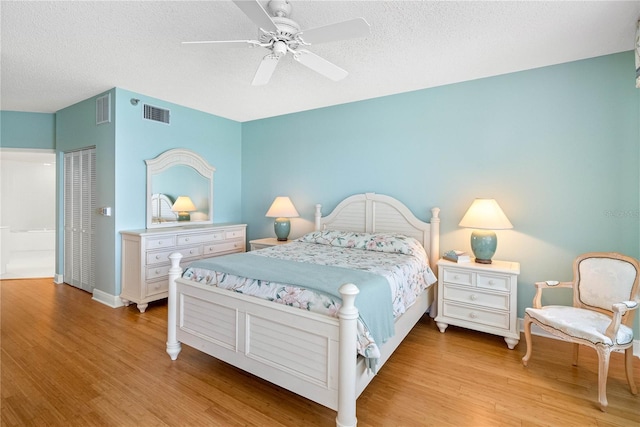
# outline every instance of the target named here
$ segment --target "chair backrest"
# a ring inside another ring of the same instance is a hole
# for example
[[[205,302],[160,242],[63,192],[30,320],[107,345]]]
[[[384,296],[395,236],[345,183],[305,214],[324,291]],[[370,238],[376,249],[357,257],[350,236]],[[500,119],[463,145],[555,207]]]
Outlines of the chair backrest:
[[[639,291],[640,263],[634,258],[616,253],[593,252],[580,255],[574,262],[574,291],[573,306],[597,311],[612,316],[612,304],[627,301],[637,301]],[[629,326],[633,318],[634,310],[622,317],[622,323]]]

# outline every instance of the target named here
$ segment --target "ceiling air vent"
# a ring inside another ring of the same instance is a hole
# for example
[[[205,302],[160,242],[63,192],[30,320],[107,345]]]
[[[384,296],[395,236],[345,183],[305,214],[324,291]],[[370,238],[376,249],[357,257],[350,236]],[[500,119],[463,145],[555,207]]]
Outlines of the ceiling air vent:
[[[111,122],[110,111],[111,111],[110,104],[110,93],[96,99],[96,125],[107,123]]]
[[[153,106],[144,104],[144,119],[160,122],[168,124],[170,123],[170,110],[168,110]]]

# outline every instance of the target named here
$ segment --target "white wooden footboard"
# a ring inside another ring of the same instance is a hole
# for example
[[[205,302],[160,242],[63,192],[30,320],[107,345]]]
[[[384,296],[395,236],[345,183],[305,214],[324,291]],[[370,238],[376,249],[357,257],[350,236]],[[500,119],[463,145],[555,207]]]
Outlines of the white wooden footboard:
[[[182,271],[179,266],[181,254],[177,253],[170,256],[172,264],[169,282],[169,308],[167,352],[175,361],[181,349],[180,343],[186,344],[241,369],[332,409],[337,410],[336,426],[356,426],[355,410],[357,397],[364,387],[356,387],[357,348],[357,325],[358,311],[353,304],[358,291],[355,285],[347,284],[340,288],[343,303],[337,319],[266,301],[180,278]],[[372,375],[364,375],[367,382],[371,380]],[[360,362],[360,371],[364,372],[364,363]]]

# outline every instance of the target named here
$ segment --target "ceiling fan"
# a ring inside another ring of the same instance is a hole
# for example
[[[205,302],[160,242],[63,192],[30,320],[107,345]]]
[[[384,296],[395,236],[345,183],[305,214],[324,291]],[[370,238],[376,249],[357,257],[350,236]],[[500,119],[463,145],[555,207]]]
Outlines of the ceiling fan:
[[[347,71],[313,53],[301,47],[314,44],[363,37],[370,33],[370,28],[365,19],[359,18],[306,30],[301,30],[299,25],[289,17],[291,12],[291,5],[289,0],[270,0],[267,7],[271,13],[271,16],[257,0],[234,0],[235,4],[260,28],[260,34],[257,40],[202,41],[182,42],[186,45],[201,44],[215,44],[235,47],[262,47],[271,51],[262,59],[251,85],[263,85],[268,83],[280,59],[290,52],[295,60],[329,79],[336,81],[343,79],[348,75]]]

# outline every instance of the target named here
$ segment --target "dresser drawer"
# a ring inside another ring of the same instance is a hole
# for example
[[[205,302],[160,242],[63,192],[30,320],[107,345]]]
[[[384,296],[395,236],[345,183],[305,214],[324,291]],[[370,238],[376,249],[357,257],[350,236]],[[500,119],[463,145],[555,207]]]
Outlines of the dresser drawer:
[[[469,323],[481,324],[502,329],[509,330],[510,326],[509,317],[509,312],[501,311],[494,311],[489,309],[485,309],[481,307],[465,305],[449,301],[444,301],[443,305],[444,311],[444,316],[451,318],[462,320]]]
[[[159,265],[157,266],[148,267],[146,275],[147,280],[152,280],[168,277],[169,270],[171,265]]]
[[[146,282],[145,286],[146,286],[145,292],[146,297],[169,292],[168,291],[168,280],[161,280],[155,281]]]
[[[155,249],[168,248],[175,246],[175,240],[174,236],[163,236],[165,237],[150,238],[146,240],[146,249],[151,250]]]
[[[447,300],[460,302],[474,305],[479,307],[492,308],[504,310],[509,310],[510,306],[509,301],[511,295],[504,293],[498,293],[484,292],[478,288],[474,289],[471,289],[467,287],[454,285],[448,283],[444,283],[444,299]]]
[[[225,233],[225,238],[229,240],[234,239],[244,238],[245,234],[243,229],[234,229],[232,230],[227,230]]]
[[[219,241],[224,240],[225,236],[223,232],[217,232],[213,233],[203,233],[197,234],[177,235],[177,245],[180,246],[192,244],[196,244],[215,241]]]
[[[148,252],[146,257],[147,261],[147,265],[150,265],[166,263],[170,262],[169,255],[175,252],[180,252],[184,259],[196,257],[202,255],[201,248],[200,246],[193,246],[177,249],[179,250],[173,249],[165,251]]]
[[[240,252],[244,250],[244,246],[243,242],[234,242],[222,243],[218,244],[206,245],[204,247],[204,255],[213,255],[228,252]]]
[[[463,270],[459,270],[451,268],[444,268],[443,280],[446,282],[459,284],[464,285],[472,285],[473,281],[473,272]]]
[[[478,273],[476,277],[476,285],[478,288],[482,288],[508,292],[510,291],[510,284],[508,278],[504,276],[492,275],[482,273]]]

